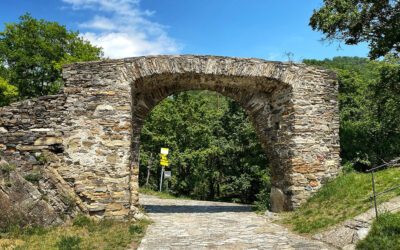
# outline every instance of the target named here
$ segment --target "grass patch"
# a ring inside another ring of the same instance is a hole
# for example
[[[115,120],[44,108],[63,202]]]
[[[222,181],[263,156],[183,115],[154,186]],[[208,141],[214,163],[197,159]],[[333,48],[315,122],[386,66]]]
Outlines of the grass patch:
[[[12,170],[16,169],[16,165],[12,164],[5,164],[1,166],[1,170],[3,170],[5,172],[10,172]]]
[[[25,179],[26,180],[32,183],[37,184],[39,181],[41,177],[41,173],[38,171],[39,172],[35,172],[28,175],[24,177]]]
[[[139,188],[139,193],[149,195],[157,196],[158,198],[165,199],[175,199],[188,200],[192,200],[191,198],[184,196],[175,196],[166,192],[161,192],[155,191],[151,189],[143,188]]]
[[[378,219],[373,222],[371,229],[369,233],[365,239],[357,243],[357,249],[367,250],[371,249],[387,249],[400,250],[400,213],[391,214],[387,213],[379,216]]]
[[[373,201],[369,198],[372,193],[371,178],[371,174],[351,172],[340,176],[334,180],[326,184],[302,206],[294,212],[287,213],[282,223],[287,224],[295,231],[303,233],[315,233],[324,230],[331,226],[344,221],[347,219],[352,218],[364,212],[373,207]],[[400,168],[389,169],[375,173],[375,179],[376,191],[379,192],[398,185],[400,181]],[[400,195],[400,190],[398,189],[377,197],[378,204],[384,202],[396,196]]]
[[[84,250],[89,249],[124,249],[131,244],[137,247],[144,234],[147,226],[150,222],[146,220],[142,220],[137,222],[124,222],[112,220],[102,220],[98,221],[84,216],[79,216],[72,222],[67,225],[44,229],[33,228],[18,235],[3,234],[0,238],[0,249],[5,248],[28,249],[72,249],[76,250],[80,249]]]

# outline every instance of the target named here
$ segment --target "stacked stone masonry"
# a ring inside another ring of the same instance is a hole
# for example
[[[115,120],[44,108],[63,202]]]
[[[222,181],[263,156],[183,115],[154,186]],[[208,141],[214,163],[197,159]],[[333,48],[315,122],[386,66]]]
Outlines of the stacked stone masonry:
[[[140,131],[146,116],[160,101],[174,93],[190,90],[209,90],[218,92],[235,100],[245,109],[252,121],[259,138],[270,160],[272,185],[271,198],[273,211],[290,210],[299,206],[329,178],[335,177],[340,170],[339,145],[339,125],[337,95],[338,89],[336,72],[324,69],[295,63],[273,62],[257,59],[205,56],[184,55],[180,56],[151,56],[70,64],[63,68],[64,87],[59,95],[47,96],[21,102],[0,109],[0,157],[19,166],[22,172],[28,172],[40,167],[48,169],[57,177],[64,190],[69,190],[82,211],[98,217],[113,217],[119,219],[136,218],[140,215],[138,189],[139,155]],[[49,156],[45,166],[37,158],[41,154]]]

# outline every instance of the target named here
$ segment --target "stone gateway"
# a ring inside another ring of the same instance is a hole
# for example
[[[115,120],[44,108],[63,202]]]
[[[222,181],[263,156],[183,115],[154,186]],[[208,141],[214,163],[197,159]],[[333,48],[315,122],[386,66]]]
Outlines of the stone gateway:
[[[22,173],[41,169],[58,180],[54,188],[68,194],[80,210],[93,216],[123,219],[140,217],[138,187],[140,131],[146,116],[160,101],[174,93],[191,90],[209,90],[218,92],[235,100],[245,109],[252,121],[258,137],[270,160],[272,190],[271,191],[272,211],[290,210],[299,206],[328,179],[334,177],[340,170],[339,144],[338,91],[336,72],[321,68],[294,63],[273,62],[257,59],[210,56],[183,55],[179,56],[150,56],[70,64],[63,68],[64,86],[60,94],[19,102],[0,109],[0,157],[18,166]]]

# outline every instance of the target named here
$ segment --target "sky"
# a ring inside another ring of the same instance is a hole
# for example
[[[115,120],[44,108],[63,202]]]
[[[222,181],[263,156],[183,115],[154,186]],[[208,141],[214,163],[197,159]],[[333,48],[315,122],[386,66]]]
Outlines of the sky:
[[[171,54],[188,54],[211,55],[258,58],[276,61],[286,61],[291,60],[300,62],[304,59],[330,59],[336,56],[351,56],[366,57],[368,53],[368,47],[365,43],[353,47],[337,43],[321,42],[322,33],[312,30],[308,23],[314,9],[322,7],[322,0],[286,0],[282,1],[270,0],[0,0],[0,30],[4,30],[4,23],[18,22],[18,17],[28,12],[35,18],[50,21],[55,21],[74,31],[79,30],[82,36],[93,44],[102,47],[107,58],[121,58],[148,55]]]

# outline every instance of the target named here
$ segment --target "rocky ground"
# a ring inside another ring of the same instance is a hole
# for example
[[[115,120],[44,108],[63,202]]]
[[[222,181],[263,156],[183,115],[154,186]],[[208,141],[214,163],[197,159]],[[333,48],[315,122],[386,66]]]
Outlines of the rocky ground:
[[[139,249],[322,249],[335,249],[328,245],[314,240],[308,239],[292,233],[282,226],[272,223],[267,216],[257,214],[253,212],[251,207],[229,203],[202,201],[184,200],[160,199],[154,196],[140,195],[140,201],[150,218],[154,223],[149,226],[145,236],[140,244]]]

